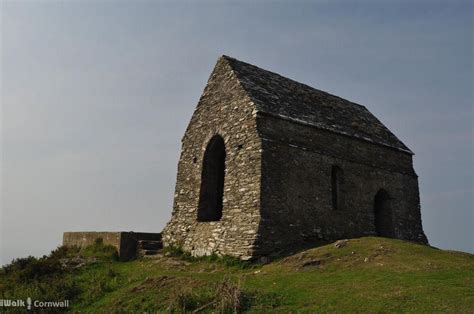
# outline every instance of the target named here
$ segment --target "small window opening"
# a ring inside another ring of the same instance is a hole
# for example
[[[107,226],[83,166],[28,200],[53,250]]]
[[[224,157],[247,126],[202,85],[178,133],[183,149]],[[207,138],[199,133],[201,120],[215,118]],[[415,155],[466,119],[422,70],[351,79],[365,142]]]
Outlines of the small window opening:
[[[344,176],[343,172],[341,168],[337,166],[332,166],[331,177],[331,182],[332,202],[332,206],[333,210],[341,210],[343,207],[343,195],[342,186],[344,182]]]

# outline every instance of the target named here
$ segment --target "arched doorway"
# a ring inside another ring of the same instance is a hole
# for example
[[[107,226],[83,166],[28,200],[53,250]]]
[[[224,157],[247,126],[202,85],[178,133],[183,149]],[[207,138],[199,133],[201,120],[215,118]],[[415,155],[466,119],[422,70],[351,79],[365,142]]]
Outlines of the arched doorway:
[[[222,216],[223,200],[226,152],[224,140],[220,135],[216,135],[211,138],[208,144],[204,155],[202,172],[198,213],[197,221],[216,221],[220,220]]]
[[[384,189],[380,189],[375,196],[374,201],[375,226],[378,237],[379,236],[386,237],[392,237],[394,236],[392,216],[392,211],[390,201],[390,196]]]

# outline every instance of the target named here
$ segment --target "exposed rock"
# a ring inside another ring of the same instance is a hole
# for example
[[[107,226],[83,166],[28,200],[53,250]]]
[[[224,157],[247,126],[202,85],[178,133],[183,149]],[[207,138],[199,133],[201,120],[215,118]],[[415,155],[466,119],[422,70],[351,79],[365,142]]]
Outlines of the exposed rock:
[[[334,247],[337,248],[341,248],[346,246],[348,242],[348,240],[346,239],[342,240],[339,240],[335,242]]]
[[[84,257],[76,256],[78,257],[67,258],[63,258],[59,260],[62,267],[66,269],[76,269],[91,264],[95,263],[99,260],[95,257]]]

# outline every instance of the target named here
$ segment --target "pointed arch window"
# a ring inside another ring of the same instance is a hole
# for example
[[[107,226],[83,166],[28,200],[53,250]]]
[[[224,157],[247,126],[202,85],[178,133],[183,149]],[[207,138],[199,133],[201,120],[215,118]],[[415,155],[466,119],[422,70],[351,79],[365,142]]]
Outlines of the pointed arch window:
[[[204,154],[201,181],[200,194],[197,221],[219,221],[222,216],[225,170],[226,149],[223,138],[219,135],[216,135],[212,137],[207,146]]]

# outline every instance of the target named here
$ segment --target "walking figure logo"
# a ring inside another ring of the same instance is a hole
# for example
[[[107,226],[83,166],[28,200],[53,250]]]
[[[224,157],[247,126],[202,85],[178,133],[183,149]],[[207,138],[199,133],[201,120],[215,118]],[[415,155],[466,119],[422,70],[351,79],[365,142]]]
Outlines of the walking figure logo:
[[[31,310],[32,301],[30,297],[28,297],[26,301],[27,301],[27,310]]]

